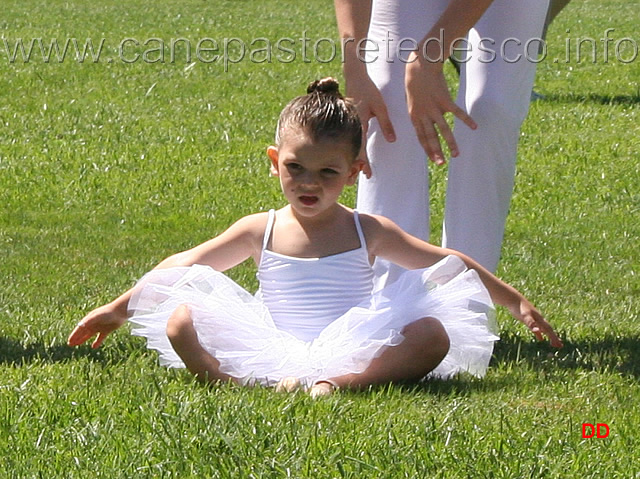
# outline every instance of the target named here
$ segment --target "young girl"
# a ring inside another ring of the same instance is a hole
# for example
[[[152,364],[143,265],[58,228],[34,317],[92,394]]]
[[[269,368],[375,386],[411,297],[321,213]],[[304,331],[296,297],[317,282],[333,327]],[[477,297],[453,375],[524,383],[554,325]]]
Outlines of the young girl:
[[[149,348],[159,351],[161,364],[173,367],[187,367],[200,381],[230,381],[245,384],[277,385],[282,389],[309,388],[312,395],[330,394],[336,388],[359,388],[393,381],[419,379],[429,374],[445,378],[462,371],[484,376],[497,337],[491,329],[492,301],[506,307],[541,340],[544,333],[555,347],[563,345],[552,328],[524,296],[461,253],[428,244],[406,233],[385,217],[360,214],[336,202],[344,187],[354,183],[362,165],[356,160],[361,146],[361,125],[354,105],[339,94],[337,82],[330,78],[310,84],[307,95],[293,99],[280,115],[275,144],[267,149],[273,175],[278,176],[288,205],[281,209],[244,217],[218,236],[194,248],[168,257],[119,298],[89,313],[72,332],[67,343],[74,347],[97,335],[92,347],[100,347],[107,335],[129,320],[134,324],[133,334],[146,337]],[[221,273],[250,257],[257,263],[260,288],[254,297]],[[379,256],[408,269],[396,282],[378,291],[372,291],[373,275],[371,264]]]

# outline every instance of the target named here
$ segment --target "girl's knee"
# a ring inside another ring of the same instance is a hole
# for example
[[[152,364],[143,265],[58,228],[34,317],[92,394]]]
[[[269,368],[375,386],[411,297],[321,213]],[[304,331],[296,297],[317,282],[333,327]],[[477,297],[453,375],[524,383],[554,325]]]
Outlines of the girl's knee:
[[[431,358],[438,356],[440,360],[444,358],[448,352],[450,347],[449,337],[444,327],[438,319],[427,317],[417,321],[407,326],[403,334],[407,337],[415,337],[422,345],[422,350]]]
[[[185,304],[179,306],[170,316],[167,323],[166,332],[170,340],[178,337],[187,329],[193,328],[190,308]]]

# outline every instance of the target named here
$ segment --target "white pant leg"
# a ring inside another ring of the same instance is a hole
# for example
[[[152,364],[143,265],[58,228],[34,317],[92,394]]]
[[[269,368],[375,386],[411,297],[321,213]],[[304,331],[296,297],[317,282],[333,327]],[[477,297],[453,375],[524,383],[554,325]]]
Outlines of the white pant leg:
[[[408,114],[404,88],[405,62],[397,56],[400,40],[409,38],[418,41],[424,36],[439,17],[449,0],[374,0],[372,18],[368,37],[372,42],[369,47],[378,51],[368,53],[368,72],[382,93],[397,136],[395,143],[389,143],[385,140],[375,119],[370,122],[367,150],[373,173],[372,178],[367,180],[362,174],[359,180],[357,206],[359,211],[386,216],[410,233],[425,240],[429,239],[429,197],[427,157],[418,140]],[[379,285],[392,282],[402,270],[379,259],[374,266]],[[402,46],[409,48],[411,40],[407,40]],[[409,55],[405,51],[403,59]]]
[[[458,102],[479,125],[474,132],[457,120],[454,132],[461,154],[450,161],[443,236],[443,245],[466,253],[494,272],[499,260],[506,219],[513,188],[517,147],[521,125],[527,115],[537,64],[526,59],[524,45],[531,38],[540,37],[548,6],[548,0],[496,0],[469,34],[469,41],[472,48],[470,60],[462,65]],[[491,55],[482,57],[476,46],[480,38],[492,38],[496,44],[485,43],[485,47],[494,50],[496,59],[489,61]],[[529,49],[529,57],[534,58],[540,44],[533,42]],[[515,38],[523,43],[519,46],[508,38]],[[503,42],[507,47],[503,56],[500,51]],[[518,54],[522,55],[521,61],[513,62]]]

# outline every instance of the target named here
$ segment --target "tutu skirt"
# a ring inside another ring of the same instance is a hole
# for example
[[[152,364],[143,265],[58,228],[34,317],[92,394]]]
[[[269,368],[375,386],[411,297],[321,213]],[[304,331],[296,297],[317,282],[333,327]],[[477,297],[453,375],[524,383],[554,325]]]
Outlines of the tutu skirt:
[[[248,384],[272,385],[284,377],[295,376],[308,386],[317,381],[352,373],[360,373],[388,347],[398,346],[403,340],[402,329],[420,318],[431,317],[440,320],[450,338],[450,351],[430,376],[447,378],[460,372],[468,372],[476,376],[484,376],[491,357],[494,341],[499,339],[495,332],[495,314],[489,294],[474,270],[469,270],[457,256],[449,256],[429,268],[405,271],[396,282],[372,294],[369,299],[355,306],[331,323],[313,341],[304,341],[276,327],[269,311],[257,296],[252,295],[225,275],[207,266],[178,267],[151,271],[140,280],[129,303],[130,320],[133,325],[132,334],[145,337],[149,348],[158,351],[161,365],[180,368],[185,366],[173,349],[166,334],[167,320],[177,307],[184,304],[188,306],[199,341],[204,348],[219,361],[221,371]]]

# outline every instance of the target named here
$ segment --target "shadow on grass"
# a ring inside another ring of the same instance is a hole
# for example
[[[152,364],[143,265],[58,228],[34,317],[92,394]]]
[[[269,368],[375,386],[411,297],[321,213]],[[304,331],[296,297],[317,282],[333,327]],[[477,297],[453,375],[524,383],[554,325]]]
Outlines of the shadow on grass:
[[[547,342],[540,343],[505,334],[496,345],[489,368],[516,368],[521,367],[550,374],[556,371],[576,370],[606,372],[640,379],[640,335],[625,337],[606,335],[602,338],[593,340],[588,338],[579,341],[565,342],[564,347],[559,350],[551,347]],[[515,383],[508,375],[489,375],[484,378],[476,378],[464,374],[449,380],[430,379],[418,383],[412,382],[402,383],[397,386],[408,392],[424,392],[444,396],[452,395],[459,396],[478,391],[491,391],[514,387]],[[376,392],[386,386],[371,389]]]
[[[606,95],[593,93],[587,94],[568,93],[558,94],[552,94],[544,95],[545,101],[563,103],[592,103],[604,105],[617,105],[634,106],[640,104],[640,92],[630,95]]]
[[[490,368],[503,367],[520,367],[552,373],[556,371],[569,370],[595,371],[615,373],[640,379],[640,335],[623,336],[607,335],[596,339],[586,338],[576,341],[567,341],[561,350],[553,349],[547,342],[540,343],[504,333],[502,338],[496,345]],[[95,350],[86,345],[72,348],[64,344],[47,346],[42,343],[36,343],[25,346],[18,341],[10,338],[0,337],[0,365],[5,364],[19,366],[38,361],[53,363],[66,362],[84,357],[104,364],[124,362],[133,352],[126,347],[112,346]],[[464,395],[472,392],[496,390],[514,386],[513,380],[506,375],[502,374],[478,379],[465,374],[449,380],[432,379],[417,383],[405,383],[394,386],[409,391],[418,391],[441,395]],[[385,388],[387,386],[373,387],[372,392]]]
[[[517,338],[508,336],[497,343],[494,353],[493,365],[508,363],[525,363],[534,368],[549,370],[554,369],[598,371],[610,371],[640,379],[640,335],[623,336],[608,334],[596,339],[586,338],[575,341],[565,341],[564,347],[558,350],[551,347],[546,343],[537,343],[533,341],[522,341]]]
[[[19,366],[37,361],[42,361],[50,363],[66,362],[72,359],[76,359],[82,357],[88,357],[96,361],[105,361],[104,356],[100,350],[94,350],[87,346],[83,346],[75,348],[70,347],[65,344],[58,344],[47,346],[40,342],[27,345],[23,345],[21,342],[11,338],[4,337],[0,337],[0,364]]]

